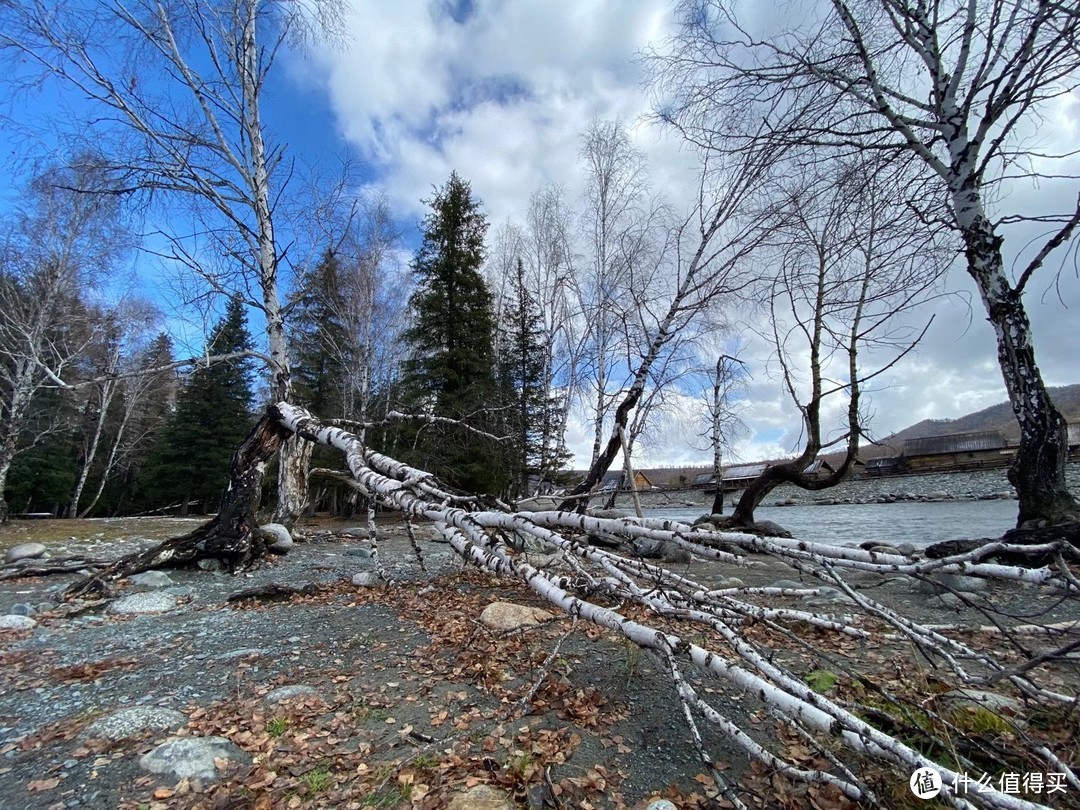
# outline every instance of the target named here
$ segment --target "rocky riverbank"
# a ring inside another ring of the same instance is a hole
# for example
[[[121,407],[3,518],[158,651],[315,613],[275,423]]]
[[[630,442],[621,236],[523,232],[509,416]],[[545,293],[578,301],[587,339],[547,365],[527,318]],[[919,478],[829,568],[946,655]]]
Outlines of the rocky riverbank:
[[[814,492],[787,485],[778,486],[764,501],[764,506],[824,505],[911,502],[940,502],[960,500],[1014,500],[1016,496],[1003,468],[999,469],[912,476],[850,479],[830,489]],[[657,491],[641,493],[645,507],[662,507],[679,505],[707,507],[712,501],[712,493],[701,490]],[[1080,462],[1073,462],[1067,468],[1067,480],[1071,491],[1080,497]],[[621,509],[633,508],[630,495],[620,495],[616,506]],[[741,492],[726,494],[726,503],[735,503]]]
[[[376,559],[361,527],[312,531],[307,541],[242,577],[198,570],[147,573],[127,580],[115,602],[67,604],[58,597],[75,576],[0,581],[0,663],[0,810],[259,808],[378,807],[449,808],[577,807],[644,808],[717,806],[715,790],[691,739],[663,665],[618,635],[560,615],[521,582],[464,569],[460,560],[421,526],[419,555],[397,521],[385,521]],[[849,586],[919,623],[983,626],[991,606],[1010,622],[1073,620],[1075,607],[1055,593],[963,576],[921,578],[852,571]],[[766,610],[823,611],[854,623],[852,596],[811,579],[779,560],[758,556],[740,565],[691,557],[676,568],[709,589],[743,593]],[[830,666],[884,680],[911,667],[909,643],[881,634],[853,639],[841,633],[830,638]],[[70,555],[84,537],[104,554],[142,545],[129,522],[67,521],[59,543],[36,537],[52,553]],[[703,743],[745,795],[769,795],[778,788],[773,778],[749,767],[745,755],[712,728],[702,727]],[[792,645],[781,635],[770,646],[777,663],[804,677],[820,669],[820,633],[811,645]],[[727,716],[759,709],[749,696],[727,697],[707,686]],[[528,615],[524,625],[492,620],[494,607]],[[575,569],[542,547],[533,552],[569,575]],[[1060,689],[1076,689],[1073,675],[1064,671]],[[757,732],[770,741],[777,730],[763,723]]]

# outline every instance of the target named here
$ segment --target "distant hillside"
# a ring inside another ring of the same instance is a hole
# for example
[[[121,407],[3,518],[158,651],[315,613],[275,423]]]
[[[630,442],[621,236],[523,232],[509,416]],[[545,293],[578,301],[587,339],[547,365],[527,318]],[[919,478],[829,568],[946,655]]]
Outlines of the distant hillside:
[[[923,420],[900,431],[882,440],[883,445],[901,449],[905,440],[977,431],[998,430],[1008,439],[1015,440],[1019,439],[1019,429],[1009,404],[1007,401],[955,419]],[[1052,399],[1067,421],[1080,423],[1080,383],[1068,386],[1048,389]]]
[[[862,460],[876,457],[897,455],[901,453],[905,440],[985,430],[999,430],[1007,439],[1015,441],[1019,438],[1019,430],[1010,406],[1006,401],[955,419],[926,419],[880,440],[876,445],[862,444],[859,455]],[[709,467],[703,466],[675,466],[659,468],[646,468],[641,470],[654,486],[686,486],[696,474],[707,471]],[[1080,423],[1080,383],[1068,386],[1049,389],[1052,399],[1067,421],[1073,423]],[[838,464],[842,458],[842,453],[829,453],[822,457],[831,463]],[[773,459],[766,463],[773,463],[784,459]]]

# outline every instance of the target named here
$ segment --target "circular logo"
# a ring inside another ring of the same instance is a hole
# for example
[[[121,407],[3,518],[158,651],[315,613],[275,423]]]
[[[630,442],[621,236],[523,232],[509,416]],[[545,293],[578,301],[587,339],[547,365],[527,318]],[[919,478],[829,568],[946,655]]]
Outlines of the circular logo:
[[[909,780],[910,791],[917,797],[924,800],[934,798],[942,791],[942,780],[940,775],[934,768],[924,767],[913,772]]]

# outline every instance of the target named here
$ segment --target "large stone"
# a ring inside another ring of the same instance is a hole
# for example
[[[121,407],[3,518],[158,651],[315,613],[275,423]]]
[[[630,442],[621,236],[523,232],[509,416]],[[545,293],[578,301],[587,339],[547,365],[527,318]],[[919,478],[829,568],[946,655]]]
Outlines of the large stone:
[[[559,499],[549,496],[536,496],[518,501],[515,505],[516,510],[520,512],[534,512],[549,511],[557,509],[560,502]]]
[[[151,588],[165,588],[176,585],[175,581],[170,578],[169,575],[161,571],[146,571],[129,577],[129,582],[140,587]]]
[[[359,587],[373,587],[380,585],[380,578],[377,572],[371,571],[365,571],[355,574],[352,578],[352,584]]]
[[[447,805],[447,810],[514,810],[517,806],[511,799],[509,795],[487,785],[478,785],[465,792],[454,796]]]
[[[310,697],[313,696],[318,697],[320,693],[314,688],[307,685],[286,685],[275,689],[263,697],[263,702],[269,705],[273,705],[298,698]]]
[[[276,523],[269,523],[260,526],[258,530],[259,534],[267,545],[268,551],[277,554],[286,554],[294,545],[293,537],[286,526]]]
[[[883,543],[872,545],[866,550],[876,554],[883,554],[897,556],[906,556],[898,547]]]
[[[792,534],[773,521],[763,520],[754,522],[752,530],[754,534],[765,537],[792,538]]]
[[[4,563],[11,563],[24,560],[41,558],[46,552],[46,547],[40,543],[33,542],[29,543],[24,543],[13,546],[6,551],[4,557]]]
[[[90,738],[114,741],[136,738],[148,731],[173,731],[187,726],[187,717],[178,711],[154,706],[132,706],[117,711],[94,721],[85,729],[83,736]]]
[[[527,535],[523,536],[519,535],[517,539],[519,542],[516,547],[527,553],[547,555],[556,553],[559,549],[552,544],[539,538]]]
[[[650,559],[659,559],[674,563],[689,563],[691,559],[690,552],[674,543],[646,538],[639,538],[630,542],[626,547],[630,554]]]
[[[28,616],[10,614],[8,615],[0,615],[0,631],[22,631],[31,630],[37,626],[38,622]]]
[[[809,607],[818,607],[827,608],[834,605],[848,602],[849,598],[844,592],[836,588],[826,586],[816,588],[820,592],[816,595],[810,595],[802,597],[803,603]]]
[[[988,590],[988,584],[986,580],[981,578],[959,575],[942,574],[934,576],[931,580],[918,581],[914,589],[916,593],[933,594],[938,594],[950,591],[956,591],[972,593],[978,593]]]
[[[133,594],[119,598],[109,606],[108,613],[122,615],[133,615],[166,612],[177,608],[177,597],[164,591],[151,591]]]
[[[490,629],[499,632],[505,632],[537,626],[542,622],[550,620],[554,618],[553,614],[543,609],[511,603],[501,602],[490,603],[480,615],[480,622]]]
[[[157,774],[163,774],[175,779],[198,779],[205,783],[216,782],[220,777],[218,763],[250,764],[251,756],[225,738],[215,737],[172,737],[143,756],[139,762],[141,769]]]

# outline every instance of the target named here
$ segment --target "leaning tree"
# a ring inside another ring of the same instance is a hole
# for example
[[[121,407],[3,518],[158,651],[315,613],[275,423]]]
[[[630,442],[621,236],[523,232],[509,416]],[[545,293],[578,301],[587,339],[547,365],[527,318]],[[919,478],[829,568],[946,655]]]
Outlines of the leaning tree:
[[[815,491],[835,486],[848,475],[868,428],[863,397],[868,385],[891,369],[918,344],[930,323],[915,326],[913,310],[928,302],[953,256],[936,232],[923,230],[910,202],[927,192],[916,176],[869,156],[831,161],[792,170],[777,182],[776,195],[782,203],[769,245],[761,259],[777,269],[756,284],[767,326],[758,330],[772,354],[783,389],[801,416],[801,450],[793,459],[766,467],[743,491],[728,525],[752,528],[755,508],[777,485],[788,484]],[[842,454],[828,474],[806,472],[821,452],[836,448]],[[830,411],[841,414],[834,427],[826,417]]]
[[[1071,521],[1080,517],[1080,507],[1065,485],[1066,423],[1049,397],[1036,361],[1024,295],[1052,255],[1066,252],[1080,221],[1080,201],[1071,199],[1076,189],[1073,144],[1044,131],[1037,146],[1036,128],[1080,83],[1080,11],[1075,4],[1022,0],[838,0],[787,4],[775,14],[742,15],[729,0],[688,0],[679,5],[680,29],[665,49],[650,54],[659,83],[667,93],[661,114],[696,142],[736,151],[763,138],[818,150],[818,154],[871,152],[898,162],[914,160],[938,189],[919,210],[926,228],[950,228],[962,245],[966,270],[975,285],[996,338],[999,365],[1021,433],[1021,444],[1009,476],[1020,497],[1019,523]],[[1037,210],[1009,204],[1009,190],[1036,185],[1044,189]],[[1019,258],[1010,274],[1008,253]]]

